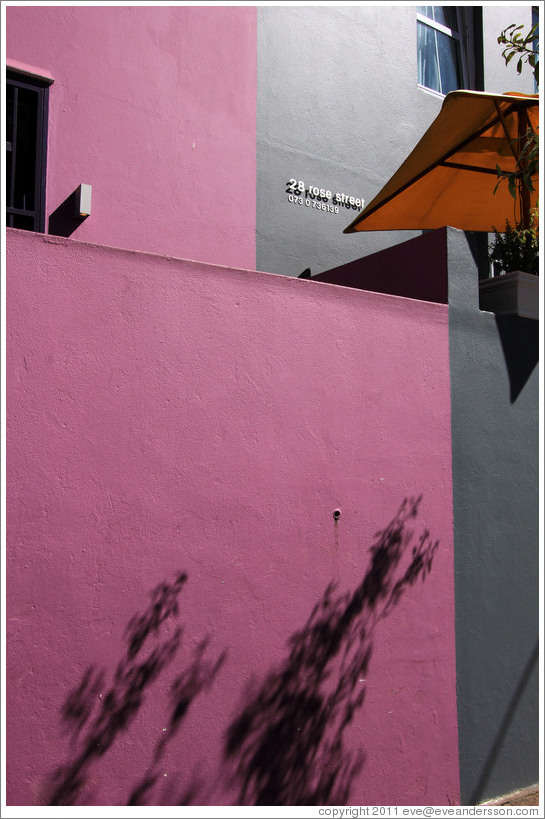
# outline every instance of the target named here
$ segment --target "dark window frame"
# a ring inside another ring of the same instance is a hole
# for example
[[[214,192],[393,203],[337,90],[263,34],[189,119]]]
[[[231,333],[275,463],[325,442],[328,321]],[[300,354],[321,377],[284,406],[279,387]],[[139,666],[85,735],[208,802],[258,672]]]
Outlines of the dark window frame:
[[[45,232],[46,180],[49,92],[50,80],[24,74],[8,68],[6,72],[6,87],[11,86],[13,90],[13,134],[6,135],[6,151],[11,153],[11,167],[10,174],[6,173],[6,227],[17,227],[43,233]],[[17,157],[18,97],[20,90],[30,91],[36,94],[36,126],[34,160],[34,195],[33,208],[25,208],[15,207],[17,188],[16,179]],[[28,228],[21,223],[21,219],[28,220]]]

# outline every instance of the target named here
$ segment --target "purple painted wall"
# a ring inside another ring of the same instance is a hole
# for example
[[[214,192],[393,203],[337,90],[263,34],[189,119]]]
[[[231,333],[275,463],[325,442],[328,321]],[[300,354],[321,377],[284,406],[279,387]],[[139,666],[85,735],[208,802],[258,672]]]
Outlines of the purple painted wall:
[[[244,7],[151,7],[51,7],[10,7],[6,9],[7,65],[21,63],[39,68],[54,78],[50,98],[46,221],[81,183],[93,185],[92,216],[77,228],[77,239],[247,268],[255,268],[256,157],[256,8]]]
[[[344,797],[353,804],[446,804],[459,799],[455,680],[451,454],[447,306],[272,275],[219,267],[9,230],[7,238],[8,603],[7,804],[31,805],[46,801],[51,771],[70,760],[85,779],[76,802],[121,805],[143,777],[157,746],[156,782],[141,798],[152,804],[230,804],[257,799],[241,790],[245,772],[251,785],[266,794],[252,750],[272,730],[283,731],[281,760],[288,760],[291,775],[305,759],[319,784],[291,782],[285,799],[328,800],[323,772],[332,773],[326,740],[343,739],[331,756],[346,763],[329,798],[336,804],[347,772],[353,773]],[[150,604],[149,592],[180,570],[187,572],[178,617],[171,613],[142,650],[122,662],[124,627]],[[71,746],[59,711],[90,665],[94,672],[75,700],[100,712],[118,666],[117,696],[136,709],[128,730],[117,735],[113,724],[92,727],[82,710],[80,738]],[[184,629],[175,658],[142,693],[142,705],[127,681],[142,657],[155,646],[159,672],[178,622]],[[169,684],[182,672],[177,689],[193,701],[184,720],[168,722]],[[404,499],[423,495],[416,519],[392,522]],[[331,581],[352,596],[327,608],[319,603]],[[108,729],[116,739],[103,757],[96,758],[95,729],[105,750]],[[288,662],[290,636],[300,631],[299,655]],[[430,573],[422,573],[432,542],[439,541]],[[304,627],[315,605],[323,627]],[[256,712],[236,724],[256,694]],[[328,728],[323,735],[315,715],[325,715]],[[365,754],[359,773],[352,771],[359,751]],[[328,712],[324,692],[337,690]],[[241,750],[248,766],[235,773]],[[396,528],[414,536],[397,542]],[[65,797],[72,780],[64,768]],[[320,660],[332,676],[323,681]],[[353,709],[344,732],[340,722]],[[230,737],[233,756],[224,755]]]
[[[314,280],[376,292],[387,293],[408,298],[443,303],[448,303],[448,285],[445,229],[424,234],[386,249],[323,272],[314,276]]]

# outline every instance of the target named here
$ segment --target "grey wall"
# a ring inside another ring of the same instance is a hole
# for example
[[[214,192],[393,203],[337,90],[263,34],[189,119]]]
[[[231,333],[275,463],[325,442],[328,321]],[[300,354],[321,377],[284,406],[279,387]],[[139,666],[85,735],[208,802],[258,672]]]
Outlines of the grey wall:
[[[451,376],[458,715],[462,804],[472,804],[538,782],[538,578],[539,574],[538,437],[538,322],[515,317],[501,318],[478,310],[478,273],[464,233],[448,228],[450,366]]]
[[[504,93],[508,91],[517,91],[523,93],[534,93],[533,75],[527,65],[519,76],[516,70],[516,61],[512,60],[507,68],[502,54],[503,47],[498,45],[497,38],[503,29],[513,23],[522,24],[528,29],[532,23],[532,5],[514,7],[500,4],[483,7],[483,29],[484,73],[485,87],[487,91],[498,93]]]
[[[257,225],[256,242],[257,270],[296,276],[309,267],[313,275],[417,236],[414,231],[376,232],[343,235],[343,230],[361,210],[339,207],[339,214],[289,202],[285,186],[289,179],[371,201],[411,151],[440,110],[443,99],[417,87],[416,6],[314,6],[305,4],[295,7],[257,7]],[[512,21],[531,22],[531,7],[499,7],[483,8],[484,66],[486,90],[534,90],[529,77],[519,78],[513,66],[506,70],[496,36]]]
[[[285,184],[290,178],[370,201],[405,158],[439,111],[442,100],[417,89],[416,34],[415,6],[317,7],[303,5],[299,7],[258,7],[257,192],[257,269],[296,276],[310,266],[312,275],[413,237],[415,232],[379,233],[344,235],[342,231],[360,211],[341,207],[338,215],[289,202]]]

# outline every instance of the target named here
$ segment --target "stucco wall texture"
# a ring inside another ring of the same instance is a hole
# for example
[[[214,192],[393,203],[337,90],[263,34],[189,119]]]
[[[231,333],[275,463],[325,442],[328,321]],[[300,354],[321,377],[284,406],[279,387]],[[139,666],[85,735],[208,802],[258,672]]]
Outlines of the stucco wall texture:
[[[476,265],[464,232],[447,229],[447,243],[449,263],[449,315],[456,596],[457,673],[461,791],[463,804],[475,804],[539,781],[539,503],[539,322],[515,316],[498,316],[478,310],[478,282]]]
[[[82,182],[93,186],[93,214],[73,234],[84,241],[293,276],[309,267],[314,275],[391,246],[417,235],[414,231],[382,231],[351,235],[341,233],[358,212],[340,205],[339,213],[290,203],[286,183],[291,179],[370,202],[407,156],[440,110],[442,99],[417,87],[416,5],[296,6],[152,6],[11,6],[6,9],[6,60],[35,67],[54,79],[50,92],[46,222]],[[483,7],[485,90],[534,92],[531,75],[517,76],[513,64],[506,70],[496,39],[502,28],[515,20],[529,24],[532,10],[528,7]]]
[[[51,75],[46,223],[81,181],[93,185],[92,213],[67,240],[8,231],[8,803],[34,805],[52,799],[93,804],[229,804],[277,800],[299,803],[446,804],[459,800],[454,657],[453,539],[456,547],[458,691],[462,801],[474,801],[535,780],[537,684],[533,618],[538,557],[530,552],[537,535],[537,373],[530,355],[537,332],[526,323],[498,321],[478,311],[477,268],[459,234],[429,235],[371,257],[414,233],[341,234],[356,211],[326,212],[288,202],[288,178],[371,200],[440,110],[441,99],[416,88],[415,6],[391,7],[375,7],[8,7],[6,59]],[[516,20],[528,24],[532,7],[483,7],[484,78],[487,91],[533,90],[531,79],[506,68],[494,43],[501,28]],[[307,267],[361,286],[362,255],[369,289],[390,287],[391,296],[292,279]],[[422,495],[416,518],[398,511],[404,500]],[[512,537],[523,531],[527,553],[513,555]],[[413,529],[414,537],[395,550],[396,534]],[[434,250],[427,271],[422,272],[424,246]],[[418,263],[408,271],[408,256],[418,246]],[[290,750],[283,758],[270,753],[271,746]],[[437,541],[431,573],[424,569]],[[502,524],[507,508],[513,531]]]
[[[452,505],[447,306],[236,269],[218,267],[8,230],[8,553],[8,795],[8,805],[35,805],[52,798],[54,769],[70,763],[58,773],[56,798],[90,804],[124,805],[139,784],[142,804],[256,804],[275,793],[289,804],[336,801],[340,795],[356,804],[447,804],[459,800],[455,673]],[[169,686],[175,679],[189,709],[169,718]],[[271,729],[282,754],[267,759],[267,783],[255,749],[269,747]],[[153,621],[145,618],[152,590],[165,581]],[[400,509],[405,499],[421,497],[413,518]],[[117,718],[108,722],[101,709],[106,699]],[[163,603],[179,593],[179,614]],[[65,731],[79,725],[79,737],[71,744]],[[178,649],[175,624],[184,627]],[[188,575],[173,587],[177,571]],[[131,714],[127,731],[117,731]]]
[[[255,269],[256,169],[256,9],[249,7],[192,7],[176,6],[159,8],[152,6],[62,6],[10,7],[6,9],[6,58],[47,71],[55,79],[50,89],[46,216],[47,220],[82,182],[92,185],[92,217],[77,227],[77,238],[102,244]]]

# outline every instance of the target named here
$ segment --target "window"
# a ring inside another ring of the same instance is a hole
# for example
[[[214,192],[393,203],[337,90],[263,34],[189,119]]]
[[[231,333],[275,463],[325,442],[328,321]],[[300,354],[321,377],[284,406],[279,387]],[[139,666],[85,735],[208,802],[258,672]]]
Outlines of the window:
[[[464,87],[464,74],[462,61],[461,34],[461,15],[455,6],[417,6],[417,33],[418,79],[419,86],[445,95],[451,91]]]
[[[45,231],[45,184],[49,82],[7,70],[6,80],[6,226],[40,232]]]

